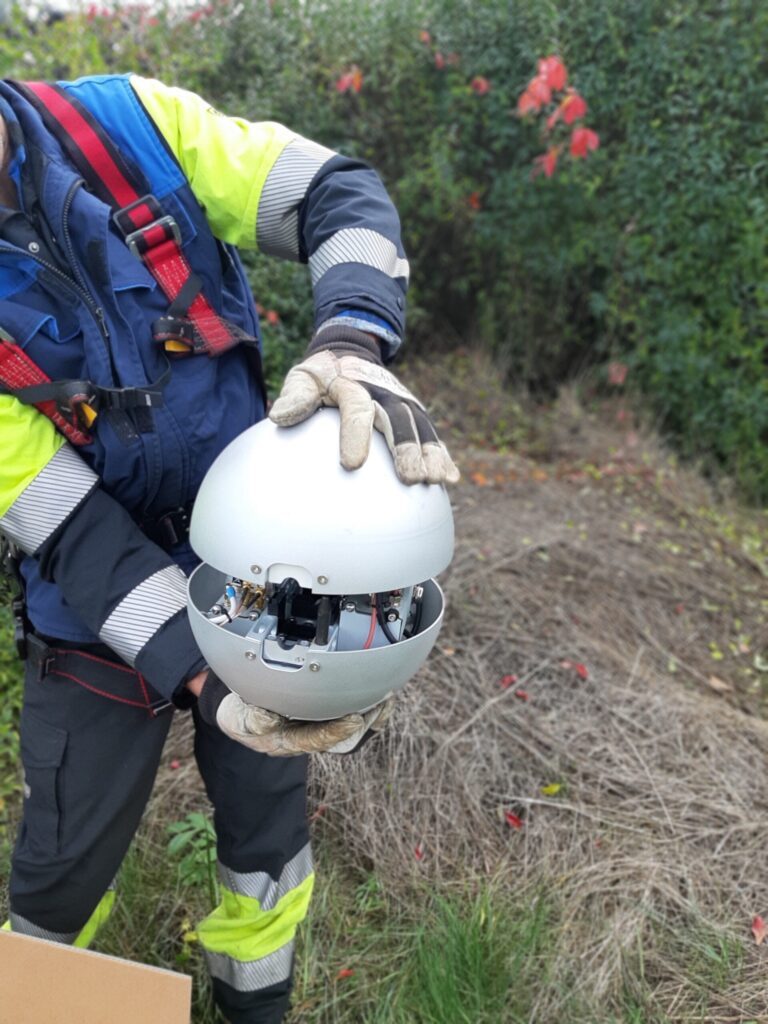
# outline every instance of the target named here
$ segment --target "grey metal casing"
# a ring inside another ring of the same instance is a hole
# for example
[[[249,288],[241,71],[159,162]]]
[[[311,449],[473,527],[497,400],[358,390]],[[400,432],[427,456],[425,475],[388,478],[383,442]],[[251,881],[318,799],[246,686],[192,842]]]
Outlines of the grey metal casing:
[[[278,583],[290,576],[315,593],[333,595],[379,592],[401,588],[430,579],[448,566],[453,552],[453,519],[449,498],[443,486],[422,484],[408,487],[397,479],[384,437],[374,430],[368,459],[360,469],[348,472],[339,463],[339,415],[336,409],[321,409],[302,424],[282,429],[267,419],[243,432],[218,456],[202,482],[192,515],[189,541],[200,559],[233,577],[259,584]]]
[[[424,583],[423,607],[420,631],[409,639],[369,650],[331,651],[296,646],[284,656],[297,658],[295,667],[265,661],[265,635],[244,635],[237,631],[248,628],[247,622],[236,621],[236,631],[215,624],[206,617],[206,612],[220,598],[228,575],[208,565],[201,565],[191,575],[188,587],[188,612],[193,633],[212,670],[245,701],[292,718],[320,721],[367,709],[404,686],[426,659],[436,640],[442,623],[444,604],[442,590],[434,579]]]

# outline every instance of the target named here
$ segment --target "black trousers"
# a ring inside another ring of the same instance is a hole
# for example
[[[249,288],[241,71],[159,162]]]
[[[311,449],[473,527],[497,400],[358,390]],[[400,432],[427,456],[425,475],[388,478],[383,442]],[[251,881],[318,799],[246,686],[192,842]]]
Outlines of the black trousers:
[[[152,787],[173,712],[168,710],[153,718],[146,710],[117,702],[85,688],[87,673],[78,668],[79,682],[52,672],[41,676],[36,665],[27,663],[20,739],[25,781],[23,817],[13,855],[10,885],[11,927],[15,931],[73,943],[98,914],[139,823]],[[280,1024],[288,1007],[294,942],[285,943],[287,914],[290,936],[306,908],[313,879],[306,815],[306,758],[270,758],[248,750],[201,721],[195,710],[195,756],[214,810],[220,875],[230,908],[216,911],[208,950],[200,932],[218,1006],[231,1024]],[[242,932],[243,913],[252,920],[257,940],[256,956],[243,960],[242,945],[234,958],[227,947],[227,915],[234,903]],[[280,935],[280,948],[270,948],[270,935]],[[90,684],[103,690],[103,679],[96,673]]]

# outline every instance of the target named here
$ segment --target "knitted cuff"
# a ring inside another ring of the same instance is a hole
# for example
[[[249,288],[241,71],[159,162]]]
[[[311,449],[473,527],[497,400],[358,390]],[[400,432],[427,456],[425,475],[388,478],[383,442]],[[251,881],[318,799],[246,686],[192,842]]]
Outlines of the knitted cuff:
[[[321,351],[332,351],[340,353],[353,354],[368,361],[383,365],[382,353],[379,344],[369,335],[355,328],[334,325],[316,333],[307,348],[306,355],[312,355]]]

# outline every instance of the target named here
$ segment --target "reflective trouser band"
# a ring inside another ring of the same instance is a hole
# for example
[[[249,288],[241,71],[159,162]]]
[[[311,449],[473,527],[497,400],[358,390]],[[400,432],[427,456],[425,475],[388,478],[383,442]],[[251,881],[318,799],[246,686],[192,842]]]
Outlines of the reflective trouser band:
[[[4,922],[3,929],[28,936],[75,946],[79,948],[87,948],[100,928],[106,921],[110,915],[114,904],[115,896],[114,890],[110,889],[105,894],[84,926],[80,931],[68,933],[50,931],[36,925],[17,914],[11,912],[9,921]]]
[[[225,982],[238,991],[251,991],[284,981],[290,976],[296,927],[306,917],[314,883],[314,873],[310,873],[302,882],[279,899],[271,910],[263,910],[258,899],[232,892],[222,885],[222,902],[200,925],[197,932],[211,975]]]

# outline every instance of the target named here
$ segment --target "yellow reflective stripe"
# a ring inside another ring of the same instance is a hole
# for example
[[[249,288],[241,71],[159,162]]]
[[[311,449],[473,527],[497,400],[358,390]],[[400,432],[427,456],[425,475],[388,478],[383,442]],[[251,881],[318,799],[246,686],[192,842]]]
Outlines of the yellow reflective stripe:
[[[271,954],[288,943],[294,938],[297,926],[306,916],[314,884],[313,872],[302,883],[279,900],[273,909],[264,912],[257,899],[237,894],[222,886],[222,902],[199,926],[197,932],[200,943],[210,952],[223,954],[242,962],[254,961]]]
[[[289,129],[275,122],[250,122],[241,118],[224,116],[196,94],[176,87],[169,87],[156,80],[133,75],[130,83],[179,163],[206,215],[214,234],[223,241],[244,247],[255,248],[257,212],[263,186],[272,167],[287,144],[296,137]]]
[[[0,517],[4,515],[24,490],[28,487],[65,443],[65,439],[56,429],[51,421],[32,406],[24,405],[12,396],[0,395],[0,450],[2,454],[0,461]]]
[[[115,889],[108,889],[100,899],[94,911],[85,923],[80,933],[72,944],[80,949],[87,949],[93,941],[96,934],[112,912],[112,908],[115,904]]]

